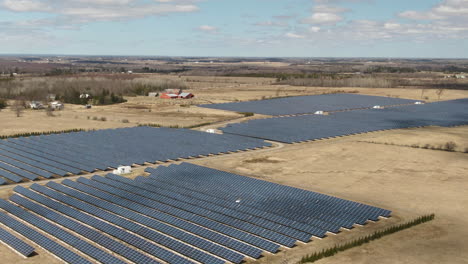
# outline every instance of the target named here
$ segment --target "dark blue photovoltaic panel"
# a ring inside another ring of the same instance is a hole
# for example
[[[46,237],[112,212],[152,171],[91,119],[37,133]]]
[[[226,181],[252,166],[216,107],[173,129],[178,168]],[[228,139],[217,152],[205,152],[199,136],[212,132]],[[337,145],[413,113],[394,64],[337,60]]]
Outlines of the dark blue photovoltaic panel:
[[[354,94],[328,94],[326,95],[300,96],[254,101],[229,103],[209,104],[200,105],[198,106],[209,108],[241,112],[251,112],[260,114],[277,116],[282,115],[289,115],[311,113],[318,111],[334,111],[355,109],[366,108],[370,108],[377,105],[384,106],[410,104],[416,102],[415,100],[402,99],[396,98],[373,96]]]
[[[154,186],[158,186],[165,181],[182,188],[189,189],[210,196],[212,200],[224,200],[241,204],[245,207],[251,207],[284,217],[301,223],[318,226],[327,222],[337,225],[350,228],[356,223],[363,224],[368,220],[378,220],[379,216],[389,217],[390,211],[362,204],[325,195],[276,184],[238,175],[191,164],[183,163],[182,164],[169,166],[173,172],[168,172],[167,168],[161,167],[146,170],[152,172],[151,179],[155,182]],[[153,173],[163,169],[163,173]]]
[[[111,264],[115,263],[119,263],[123,264],[123,262],[106,252],[101,249],[94,246],[87,242],[60,228],[56,225],[50,223],[37,216],[26,211],[12,204],[0,199],[0,208],[5,210],[23,220],[34,226],[55,237],[61,241],[69,245],[82,252],[95,259],[101,263],[107,263]]]
[[[133,186],[128,183],[123,184],[116,181],[106,181],[106,185],[100,184],[96,181],[100,178],[96,176],[93,178],[92,187],[108,192],[121,197],[157,210],[159,214],[163,213],[173,215],[181,219],[195,223],[199,225],[248,243],[273,253],[277,252],[279,245],[264,239],[252,235],[248,233],[217,222],[189,212],[173,207],[161,202],[151,193],[142,188]],[[86,183],[87,179],[80,178],[77,182]],[[104,198],[101,193],[98,197]]]
[[[91,228],[84,225],[79,222],[63,216],[51,210],[44,206],[35,203],[16,194],[10,197],[10,200],[42,216],[43,217],[55,222],[95,242],[115,253],[119,254],[136,263],[157,263],[152,259],[137,251],[128,247],[125,245],[106,236]],[[24,196],[34,199],[34,197],[40,197],[40,195],[33,193],[23,193]],[[119,259],[114,259],[114,263],[122,263]]]
[[[182,202],[165,197],[159,195],[158,200],[164,203],[173,207],[176,207],[196,215],[203,216],[210,219],[236,228],[243,231],[255,234],[258,236],[265,238],[288,247],[291,247],[295,245],[296,240],[292,238],[255,225],[248,223],[250,222],[243,221],[202,208],[188,204],[189,203]],[[92,186],[97,188],[104,189],[110,189],[109,187],[104,185],[97,182],[93,182]],[[78,182],[87,181],[83,178],[79,178]],[[154,193],[152,196],[154,197]]]
[[[132,128],[111,129],[87,132],[81,132],[43,136],[36,136],[24,138],[13,138],[0,141],[0,176],[18,183],[24,179],[34,180],[40,177],[50,178],[54,175],[64,176],[69,173],[78,174],[84,171],[91,172],[98,170],[105,170],[123,165],[143,164],[149,162],[173,160],[204,155],[223,153],[269,146],[272,145],[261,140],[232,135],[226,135],[212,134],[186,129],[154,128],[150,127],[136,127]]]
[[[29,257],[30,255],[34,253],[35,248],[31,246],[15,236],[10,233],[2,228],[0,228],[0,241],[4,243],[13,249],[20,254],[25,257]]]
[[[17,186],[14,191],[34,201],[59,212],[77,221],[79,221],[100,231],[123,241],[133,246],[138,247],[146,251],[158,252],[148,244],[126,231],[109,224],[101,220],[83,213],[68,206],[62,204],[44,196],[23,187]],[[96,235],[100,233],[91,231],[88,235],[96,237],[94,239],[90,238],[93,241],[105,247],[109,247],[113,251],[136,263],[144,263],[155,264],[160,263],[153,259],[139,252],[125,246],[125,245],[106,236],[100,235]],[[62,218],[58,218],[58,223],[62,224],[65,220]],[[16,202],[19,200],[15,197],[12,197]],[[84,229],[86,234],[90,229]]]
[[[365,225],[368,220],[378,221],[382,217],[390,217],[391,211],[347,200],[243,176],[187,163],[178,165],[160,166],[155,169],[146,169],[150,176],[131,179],[111,174],[104,176],[94,176],[90,179],[65,180],[61,183],[50,182],[45,185],[33,184],[28,189],[20,186],[14,188],[15,194],[10,197],[11,203],[0,200],[0,208],[31,224],[101,263],[124,263],[120,259],[102,250],[104,248],[134,263],[159,263],[153,257],[168,263],[242,263],[247,257],[260,258],[264,250],[275,254],[281,246],[292,247],[298,240],[309,242],[313,236],[325,237],[327,232],[338,233],[342,227],[351,228],[356,224]],[[9,227],[24,235],[24,231],[12,220]],[[0,211],[0,223],[3,218]],[[144,251],[148,256],[139,252]]]
[[[51,188],[64,193],[72,197],[109,211],[136,222],[144,225],[168,235],[188,244],[198,247],[206,251],[224,258],[235,263],[239,263],[243,260],[243,256],[232,251],[212,243],[208,240],[202,239],[179,230],[168,225],[154,220],[143,215],[137,214],[133,211],[121,207],[127,207],[125,206],[118,206],[112,203],[101,200],[90,195],[99,196],[102,192],[76,183],[72,181],[65,181],[75,188],[90,194],[87,195],[64,186],[64,185],[52,182],[48,183],[47,186]],[[189,253],[192,258],[202,262],[214,263],[219,262],[218,260],[208,255],[201,252],[199,252],[195,255]],[[182,244],[175,242],[174,246],[179,250],[183,250],[186,246]],[[187,248],[186,252],[197,250]],[[169,242],[166,246],[170,247],[173,244]],[[155,241],[161,242],[162,238]]]
[[[196,255],[198,253],[189,249],[187,252],[182,243],[178,242],[149,229],[135,223],[124,218],[103,210],[99,208],[62,194],[34,183],[30,188],[41,193],[84,212],[85,212],[114,225],[130,231],[148,239],[170,248],[176,247],[180,247],[181,253],[184,254]],[[145,239],[133,235],[126,238],[131,240],[136,247],[147,252],[164,261],[175,263],[183,263],[192,264],[193,262],[152,243]],[[212,263],[220,263],[215,258],[211,258]]]
[[[68,263],[92,264],[92,263],[68,249],[57,243],[45,236],[39,233],[33,229],[18,221],[14,219],[2,212],[0,212],[0,222],[24,236],[59,258]]]
[[[256,138],[267,139],[282,142],[289,143],[363,133],[382,130],[428,126],[451,126],[464,125],[468,124],[468,99],[457,100],[418,105],[403,106],[394,108],[378,109],[368,109],[345,112],[334,113],[326,116],[312,115],[251,120],[245,123],[231,124],[221,130],[225,133],[241,135]]]

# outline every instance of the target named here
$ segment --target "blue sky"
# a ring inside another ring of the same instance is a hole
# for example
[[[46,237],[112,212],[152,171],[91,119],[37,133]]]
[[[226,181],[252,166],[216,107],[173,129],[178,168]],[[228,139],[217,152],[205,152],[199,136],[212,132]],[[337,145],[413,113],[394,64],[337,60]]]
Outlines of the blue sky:
[[[468,0],[230,0],[0,0],[0,54],[18,53],[35,54],[141,55],[194,56],[320,57],[439,57],[468,58]]]

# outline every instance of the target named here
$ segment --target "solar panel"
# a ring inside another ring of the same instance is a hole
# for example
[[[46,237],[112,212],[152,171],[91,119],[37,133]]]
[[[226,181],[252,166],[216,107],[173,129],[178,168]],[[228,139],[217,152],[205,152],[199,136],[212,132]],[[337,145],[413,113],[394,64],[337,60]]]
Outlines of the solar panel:
[[[209,230],[179,219],[170,215],[162,213],[139,204],[120,198],[117,196],[104,193],[88,186],[71,181],[65,181],[62,183],[82,192],[88,193],[101,199],[98,206],[103,206],[103,201],[107,201],[110,203],[105,203],[106,207],[112,210],[113,204],[119,205],[125,208],[127,208],[149,217],[156,219],[162,223],[167,223],[177,227],[226,246],[248,254],[250,256],[257,258],[259,257],[262,251],[249,246],[243,243],[238,242],[225,236],[223,236]],[[241,255],[219,247],[216,245],[204,242],[190,235],[186,235],[175,229],[171,228],[167,225],[154,225],[155,223],[148,220],[148,218],[140,217],[136,221],[145,220],[147,226],[151,226],[153,228],[196,246],[197,245],[207,244],[207,248],[202,248],[209,252],[214,251],[213,254],[221,253],[219,256],[236,263],[240,262],[244,257]],[[60,188],[60,186],[55,184],[54,188]]]
[[[81,228],[76,230],[90,239],[100,244],[101,246],[106,247],[118,254],[136,263],[149,263],[154,264],[158,262],[142,253],[126,246],[120,242],[114,240],[107,236],[101,234],[93,229],[87,228],[83,224],[74,225],[77,223],[83,223],[109,235],[113,236],[132,245],[139,245],[137,239],[132,239],[132,235],[125,231],[117,228],[103,221],[91,216],[84,214],[79,211],[55,201],[23,187],[18,186],[14,188],[16,192],[49,208],[57,211],[75,220],[71,222],[64,217],[55,217],[51,210],[46,211],[46,217],[54,217],[54,221],[69,228]],[[37,206],[31,206],[31,203],[27,203],[25,199],[21,199],[21,196],[14,195],[10,199],[40,214],[40,211]]]
[[[4,243],[5,244],[24,257],[28,257],[34,253],[35,249],[31,246],[2,228],[0,228],[0,241]]]
[[[311,235],[324,236],[326,232],[338,232],[341,227],[352,226],[357,223],[364,224],[368,221],[390,216],[391,211],[322,194],[299,189],[187,163],[178,165],[162,166],[155,169],[147,169],[151,176],[132,179],[110,174],[105,177],[79,178],[75,181],[65,180],[61,183],[49,182],[45,186],[33,184],[28,188],[18,186],[14,187],[15,194],[10,197],[11,203],[0,200],[0,208],[10,213],[97,261],[103,263],[124,263],[114,253],[131,262],[138,263],[156,263],[160,260],[169,263],[242,263],[246,257],[260,258],[265,250],[275,254],[281,245],[291,248],[299,239],[309,243]],[[17,226],[8,226],[23,235]]]
[[[92,172],[98,169],[105,170],[111,167],[117,167],[121,165],[143,164],[147,162],[153,163],[157,161],[164,161],[232,151],[252,149],[272,145],[261,140],[231,135],[224,135],[212,134],[185,129],[178,129],[143,127],[115,129],[42,136],[0,140],[0,175],[13,181],[18,182],[25,178],[33,180],[40,176],[48,178],[52,177],[51,173],[64,176],[68,173],[78,174],[84,171]]]
[[[54,199],[60,200],[61,202],[87,213],[95,216],[98,218],[130,231],[152,241],[156,241],[161,244],[171,248],[176,244],[182,247],[180,249],[187,249],[181,245],[181,244],[171,240],[149,229],[116,215],[106,212],[99,208],[62,194],[34,183],[31,188]],[[147,252],[160,259],[165,261],[177,263],[194,263],[155,244],[151,243],[148,240],[134,236],[128,236],[136,247]],[[197,252],[187,251],[187,254],[195,254]],[[213,259],[214,263],[219,263],[214,257]]]
[[[251,224],[247,222],[236,219],[208,210],[182,202],[165,197],[158,196],[158,201],[168,205],[174,207],[181,209],[190,213],[191,214],[195,214],[224,224],[256,235],[272,241],[283,245],[287,247],[291,247],[295,245],[296,240],[292,238],[264,228]],[[101,184],[98,182],[93,182],[91,186],[104,190],[114,190],[115,193],[115,188]],[[154,197],[154,194],[146,192],[141,188],[139,194],[146,193],[145,197]],[[77,181],[82,182],[86,182],[88,179],[81,178]]]
[[[53,236],[65,243],[84,253],[98,261],[102,263],[125,263],[106,252],[101,249],[96,247],[72,234],[71,233],[60,228],[56,225],[48,222],[39,217],[24,210],[12,204],[0,199],[0,208],[1,208],[34,226]]]
[[[302,190],[229,173],[195,165],[186,163],[179,165],[170,166],[179,173],[163,173],[151,177],[160,183],[160,179],[171,180],[172,184],[180,185],[185,184],[200,192],[209,194],[214,199],[226,199],[232,202],[240,199],[240,203],[253,207],[288,217],[293,217],[293,220],[307,223],[311,223],[317,217],[326,221],[336,222],[341,224],[352,221],[356,221],[360,223],[365,223],[368,219],[377,220],[379,216],[388,216],[390,212],[385,210],[312,192]],[[307,199],[313,199],[308,203]],[[160,166],[157,170],[164,168]]]
[[[0,212],[0,222],[24,236],[34,242],[38,245],[51,253],[61,259],[67,263],[76,263],[91,264],[91,262],[80,256],[72,251],[57,243],[45,236],[39,233],[33,229],[7,215],[6,213]]]
[[[245,242],[253,245],[268,251],[274,253],[279,249],[279,245],[248,233],[217,222],[180,209],[175,207],[172,207],[155,199],[153,195],[140,188],[128,187],[132,184],[121,184],[117,182],[108,181],[106,184],[110,186],[107,186],[100,184],[98,189],[108,192],[121,197],[157,210],[160,213],[166,213],[191,222]],[[86,182],[85,179],[79,178],[78,182]],[[96,188],[97,184],[93,184],[92,187]],[[117,188],[112,188],[111,186],[119,187]],[[99,197],[103,198],[101,194]]]
[[[343,136],[382,130],[404,128],[427,126],[451,126],[468,124],[468,99],[461,99],[450,101],[433,103],[422,105],[401,106],[396,108],[376,109],[367,109],[336,113],[326,116],[309,115],[301,116],[251,120],[245,123],[231,124],[221,130],[225,133],[240,135],[256,138],[267,139],[287,143],[298,142],[332,137]]]
[[[353,94],[328,94],[326,95],[300,96],[255,101],[228,103],[199,105],[199,106],[209,108],[241,112],[251,112],[261,114],[277,116],[282,115],[293,115],[298,114],[313,113],[317,111],[334,111],[365,108],[369,108],[378,105],[383,106],[411,104],[417,101],[397,98]]]
[[[84,191],[90,194],[85,194],[66,187],[61,184],[51,182],[47,184],[47,186],[75,198],[114,213],[138,223],[151,228],[175,238],[181,241],[204,250],[213,254],[224,258],[235,263],[240,263],[243,259],[245,257],[230,250],[214,244],[209,241],[182,231],[164,223],[160,222],[143,215],[134,213],[136,209],[134,207],[120,206],[98,199],[89,195],[98,195],[102,192],[89,188],[80,188],[80,184],[75,184],[71,181],[67,181],[67,183],[75,187],[79,188],[80,191]],[[219,261],[206,254],[198,251],[196,254],[188,253],[190,257],[202,262],[215,263]],[[173,244],[179,248],[186,248],[187,252],[194,251],[183,245],[176,242],[172,242],[168,240],[168,247]],[[162,241],[162,239],[158,239],[157,241]],[[113,200],[114,203],[117,201]],[[132,210],[126,209],[131,208]]]

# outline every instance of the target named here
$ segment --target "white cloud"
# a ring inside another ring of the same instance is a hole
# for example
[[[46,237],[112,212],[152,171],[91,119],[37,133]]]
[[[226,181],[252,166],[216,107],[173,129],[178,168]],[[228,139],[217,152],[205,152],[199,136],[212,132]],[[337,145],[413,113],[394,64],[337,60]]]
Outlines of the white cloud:
[[[309,31],[315,33],[319,32],[321,29],[320,27],[313,26],[309,28]]]
[[[335,24],[343,20],[343,19],[344,18],[339,15],[331,13],[314,13],[313,15],[307,18],[302,20],[301,22],[307,24]]]
[[[141,0],[41,0],[0,0],[1,5],[8,10],[16,12],[44,12],[56,15],[58,20],[65,21],[67,20],[72,23],[84,23],[96,21],[107,21],[138,18],[144,17],[164,15],[172,13],[182,13],[199,11],[199,7],[195,4],[199,0],[155,0],[151,1]]]
[[[308,17],[301,20],[301,23],[307,24],[328,25],[333,25],[344,20],[342,14],[350,10],[345,8],[335,6],[325,5],[317,5],[311,10],[313,11],[312,15]]]
[[[206,25],[202,25],[197,28],[200,31],[208,33],[215,34],[219,33],[219,28],[218,28],[214,26]]]
[[[49,11],[50,7],[44,3],[39,1],[31,0],[4,0],[2,4],[4,7],[12,11],[19,12],[35,12],[39,11],[40,12]]]
[[[262,21],[254,24],[256,26],[273,27],[287,27],[288,25],[288,23],[284,21]]]
[[[302,39],[306,37],[303,35],[298,34],[290,32],[289,32],[284,35],[288,38],[298,39]]]
[[[427,11],[412,11],[412,10],[401,12],[399,15],[400,17],[415,20],[435,20],[452,19],[456,17],[463,17],[466,19],[468,16],[468,0],[445,0],[439,4]]]

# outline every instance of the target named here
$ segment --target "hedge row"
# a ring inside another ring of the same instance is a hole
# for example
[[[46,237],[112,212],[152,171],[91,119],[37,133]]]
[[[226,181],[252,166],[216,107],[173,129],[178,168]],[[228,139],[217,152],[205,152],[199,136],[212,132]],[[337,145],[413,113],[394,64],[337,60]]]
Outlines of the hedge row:
[[[210,122],[205,122],[207,123],[202,123],[194,125],[181,127],[181,126],[178,125],[164,126],[160,124],[150,124],[152,123],[146,124],[140,124],[137,126],[142,127],[158,127],[177,128],[183,128],[188,129],[200,127],[213,124]]]
[[[39,132],[35,132],[21,133],[10,135],[0,135],[0,139],[16,138],[23,137],[38,136],[43,135],[60,134],[67,133],[80,132],[87,131],[84,129],[69,129],[67,130],[55,131]]]
[[[304,256],[299,263],[309,263],[317,261],[323,258],[329,257],[334,255],[342,251],[355,247],[360,246],[371,241],[382,238],[384,236],[392,234],[405,229],[433,220],[435,217],[434,213],[429,215],[425,215],[403,224],[393,226],[383,230],[379,231],[367,236],[359,238],[355,240],[342,245],[337,245],[334,247],[309,255]]]

